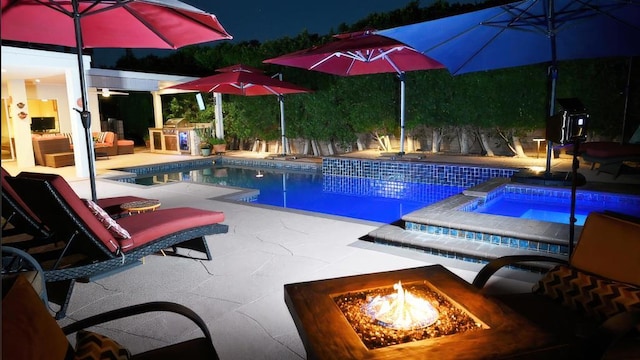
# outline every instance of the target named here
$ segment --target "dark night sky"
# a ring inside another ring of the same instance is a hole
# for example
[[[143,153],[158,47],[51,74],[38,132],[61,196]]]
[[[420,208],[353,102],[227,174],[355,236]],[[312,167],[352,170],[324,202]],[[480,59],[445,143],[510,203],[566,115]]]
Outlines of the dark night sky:
[[[223,26],[234,37],[233,42],[256,40],[263,42],[288,36],[293,37],[305,30],[311,33],[326,34],[338,28],[341,23],[352,24],[364,18],[369,14],[378,12],[382,13],[405,7],[411,0],[325,0],[316,2],[303,0],[278,0],[274,1],[256,0],[181,0],[184,2],[216,15]],[[96,49],[93,66],[113,65],[117,59],[124,55],[124,49]],[[153,53],[161,56],[171,52],[152,50],[134,50],[134,54],[140,57]],[[431,4],[433,0],[420,0],[420,6],[425,7]]]

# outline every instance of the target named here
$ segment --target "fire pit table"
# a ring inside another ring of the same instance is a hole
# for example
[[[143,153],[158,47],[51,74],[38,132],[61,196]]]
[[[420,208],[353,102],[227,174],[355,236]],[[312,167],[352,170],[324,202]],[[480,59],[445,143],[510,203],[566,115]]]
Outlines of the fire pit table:
[[[538,328],[504,305],[483,295],[467,282],[440,265],[290,284],[285,284],[285,301],[300,335],[309,359],[510,359],[566,359],[568,350],[562,341]],[[388,315],[395,313],[400,317],[399,321],[389,320]],[[409,318],[414,315],[421,318],[412,323]],[[425,313],[425,307],[434,308]]]

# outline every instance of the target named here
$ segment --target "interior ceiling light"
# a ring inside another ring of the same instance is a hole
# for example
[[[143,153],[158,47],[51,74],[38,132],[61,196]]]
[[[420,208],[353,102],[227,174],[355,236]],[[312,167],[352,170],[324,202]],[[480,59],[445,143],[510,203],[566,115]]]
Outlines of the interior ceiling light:
[[[113,91],[107,88],[102,88],[100,92],[98,93],[104,97],[109,97],[112,95],[129,95],[129,94],[125,92]]]

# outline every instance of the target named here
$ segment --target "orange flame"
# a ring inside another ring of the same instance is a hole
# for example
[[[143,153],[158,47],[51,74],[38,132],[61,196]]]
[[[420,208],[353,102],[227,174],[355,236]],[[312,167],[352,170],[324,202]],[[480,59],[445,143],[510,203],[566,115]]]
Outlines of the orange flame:
[[[432,325],[438,318],[438,312],[428,301],[409,292],[403,288],[400,281],[392,286],[397,292],[384,296],[377,296],[372,299],[366,307],[367,313],[373,318],[387,326],[395,329],[412,329],[426,327]]]

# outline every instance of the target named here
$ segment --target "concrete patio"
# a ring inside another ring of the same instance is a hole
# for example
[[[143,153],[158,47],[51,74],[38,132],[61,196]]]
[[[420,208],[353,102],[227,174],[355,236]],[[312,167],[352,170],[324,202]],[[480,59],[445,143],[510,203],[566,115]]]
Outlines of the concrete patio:
[[[66,318],[59,321],[62,325],[98,313],[128,305],[151,301],[170,301],[180,303],[194,310],[206,321],[221,359],[306,359],[305,350],[284,301],[284,284],[438,264],[443,265],[467,281],[471,281],[479,269],[479,265],[367,242],[359,239],[382,224],[268,209],[217,199],[238,190],[221,187],[179,182],[149,187],[112,181],[105,178],[115,174],[112,168],[181,160],[185,156],[152,154],[145,151],[138,151],[132,155],[121,155],[97,161],[97,197],[129,195],[160,199],[163,208],[186,206],[225,212],[228,234],[208,236],[207,240],[214,260],[202,261],[181,257],[156,255],[147,257],[143,265],[90,283],[76,284]],[[197,329],[186,321],[173,315],[152,314],[115,322],[95,330],[115,339],[135,352],[197,336]],[[521,271],[500,271],[501,276],[492,282],[494,291],[528,291],[538,276]],[[3,166],[13,175],[23,171],[53,172],[62,174],[81,197],[90,197],[89,180],[75,177],[74,167],[17,169],[11,162],[3,162]],[[582,164],[580,170],[590,183],[626,191],[639,188],[640,175],[624,175],[615,180],[608,174],[597,175]],[[570,171],[571,159],[555,160],[554,170]],[[478,161],[478,157],[454,157],[459,161]],[[449,162],[454,161],[443,156],[436,161]],[[543,165],[543,158],[518,161],[536,161]],[[236,156],[254,156],[250,153],[237,153]]]

